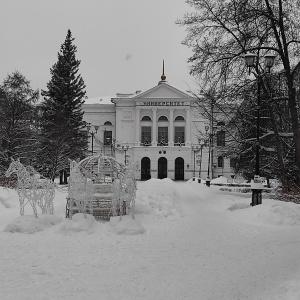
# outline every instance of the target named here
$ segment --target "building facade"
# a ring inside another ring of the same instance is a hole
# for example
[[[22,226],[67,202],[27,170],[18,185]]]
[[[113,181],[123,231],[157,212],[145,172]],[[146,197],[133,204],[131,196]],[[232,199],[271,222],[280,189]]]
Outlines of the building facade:
[[[196,99],[166,83],[164,73],[158,85],[144,92],[138,91],[131,94],[119,94],[115,97],[92,99],[86,99],[84,106],[84,120],[91,125],[89,135],[89,150],[91,154],[101,152],[105,155],[115,156],[118,160],[126,164],[131,163],[137,164],[138,174],[138,179],[145,180],[152,178],[169,178],[173,180],[187,180],[193,177],[213,179],[222,175],[229,177],[234,174],[230,166],[230,160],[219,156],[214,149],[213,145],[217,143],[223,144],[222,131],[217,131],[215,136],[211,135],[210,121],[202,117],[195,103]]]

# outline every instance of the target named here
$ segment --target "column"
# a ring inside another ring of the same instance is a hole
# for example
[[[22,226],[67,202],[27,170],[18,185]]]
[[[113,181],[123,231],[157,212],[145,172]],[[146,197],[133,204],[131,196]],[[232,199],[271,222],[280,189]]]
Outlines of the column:
[[[136,117],[135,115],[136,123],[136,128],[135,141],[135,145],[138,146],[140,145],[140,109],[138,108],[136,108]]]
[[[157,144],[157,109],[152,109],[152,117],[153,121],[152,132],[152,146],[156,146]]]
[[[121,110],[117,108],[116,109],[116,119],[115,123],[116,121],[115,129],[116,133],[115,131],[115,136],[117,143],[122,143],[123,139],[122,138],[123,134],[122,136],[122,129],[121,125],[122,119],[122,110]]]
[[[191,121],[190,112],[190,108],[186,109],[186,137],[185,139],[186,145],[190,145],[191,143]]]
[[[174,118],[174,109],[169,109],[169,138],[168,145],[170,146],[174,146],[174,126],[173,122]]]

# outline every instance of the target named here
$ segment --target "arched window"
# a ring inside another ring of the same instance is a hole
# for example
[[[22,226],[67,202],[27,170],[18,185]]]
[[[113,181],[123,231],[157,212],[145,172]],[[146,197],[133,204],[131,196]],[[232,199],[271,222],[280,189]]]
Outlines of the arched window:
[[[184,117],[180,116],[177,116],[175,119],[175,121],[184,121],[185,120]]]
[[[107,126],[112,126],[112,123],[109,121],[107,121],[103,124]]]
[[[218,168],[223,168],[224,166],[224,158],[221,156],[219,156],[218,159]]]
[[[168,118],[165,116],[160,116],[158,119],[158,121],[168,121]]]
[[[151,121],[151,117],[149,116],[144,116],[142,119],[142,121]]]

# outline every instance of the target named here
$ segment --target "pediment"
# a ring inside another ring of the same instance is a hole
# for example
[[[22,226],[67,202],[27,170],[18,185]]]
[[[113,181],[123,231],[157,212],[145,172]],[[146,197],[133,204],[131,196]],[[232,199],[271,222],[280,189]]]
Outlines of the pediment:
[[[170,99],[179,99],[183,100],[184,99],[189,100],[193,99],[193,97],[165,83],[163,83],[156,86],[151,89],[144,92],[135,96],[134,99],[147,99],[151,100],[156,99],[163,99],[161,98]]]

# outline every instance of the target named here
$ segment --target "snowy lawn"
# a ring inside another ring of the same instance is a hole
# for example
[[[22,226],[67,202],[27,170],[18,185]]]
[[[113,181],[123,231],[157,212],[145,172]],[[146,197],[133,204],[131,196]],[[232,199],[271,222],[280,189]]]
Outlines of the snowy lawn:
[[[129,216],[123,216],[122,220],[113,217],[109,222],[99,222],[89,215],[77,214],[70,220],[65,218],[66,189],[57,189],[54,201],[55,215],[39,215],[39,219],[33,218],[30,206],[25,209],[25,216],[20,217],[18,197],[16,191],[0,188],[0,299],[22,300],[29,299],[99,299],[103,300],[140,299],[214,299],[268,299],[300,299],[300,205],[267,199],[263,195],[263,204],[255,207],[249,207],[251,195],[225,192],[220,191],[218,187],[209,188],[196,182],[174,182],[168,179],[160,180],[152,179],[146,182],[138,182],[135,215],[135,221]]]

